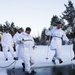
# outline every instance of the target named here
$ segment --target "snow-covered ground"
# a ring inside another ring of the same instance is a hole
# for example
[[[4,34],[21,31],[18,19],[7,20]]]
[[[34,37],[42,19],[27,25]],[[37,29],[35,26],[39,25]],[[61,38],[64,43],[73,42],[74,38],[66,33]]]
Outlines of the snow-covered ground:
[[[49,47],[48,46],[42,46],[41,44],[40,46],[36,46],[35,50],[34,50],[35,64],[32,66],[32,68],[36,68],[37,67],[38,68],[39,66],[44,66],[45,67],[45,66],[51,66],[52,65],[53,66],[53,65],[51,61],[54,54],[54,51],[51,51],[51,50],[48,51]],[[0,75],[7,75],[7,73],[6,73],[6,69],[13,68],[15,66],[15,68],[19,68],[23,66],[21,64],[22,63],[22,60],[20,59],[18,61],[16,61],[16,63],[14,63],[14,61],[9,51],[8,54],[9,55],[9,60],[8,61],[5,61],[3,52],[0,52]],[[74,54],[73,54],[73,50],[72,50],[73,45],[63,45],[61,49],[61,54],[60,54],[63,61],[63,64],[70,64],[70,63],[74,63],[74,61],[71,61],[72,58],[73,58]],[[50,59],[46,60],[46,57],[47,57],[47,51],[48,51],[48,57]],[[59,65],[58,61],[56,61],[57,65]],[[12,63],[13,63],[13,64]],[[12,65],[11,64],[12,64]],[[9,66],[9,67],[8,67]]]

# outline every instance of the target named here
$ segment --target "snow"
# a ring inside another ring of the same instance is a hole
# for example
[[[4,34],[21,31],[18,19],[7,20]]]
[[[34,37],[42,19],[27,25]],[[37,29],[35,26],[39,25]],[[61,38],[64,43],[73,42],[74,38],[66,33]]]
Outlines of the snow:
[[[52,60],[52,58],[54,54],[54,51],[51,50],[49,50],[49,46],[42,46],[42,45],[36,46],[35,50],[34,50],[35,64],[32,66],[32,68],[43,66],[45,67],[45,66],[48,67],[48,66],[53,66],[53,64],[52,64],[51,60]],[[15,67],[15,68],[19,68],[22,67],[21,63],[23,62],[20,58],[18,61],[15,62],[13,59],[9,51],[8,54],[9,55],[9,60],[8,61],[5,61],[3,52],[0,52],[0,75],[7,75],[6,70],[10,68],[14,68]],[[73,50],[72,50],[73,45],[63,45],[61,49],[61,57],[63,61],[63,64],[71,64],[71,63],[74,63],[74,61],[71,61],[71,59],[73,58],[74,54],[73,54]],[[46,58],[47,57],[47,51],[48,51],[48,57],[49,59],[48,60]],[[56,61],[57,65],[59,65],[58,61]],[[12,65],[10,65],[11,63]],[[9,67],[7,67],[8,65]],[[49,51],[48,50],[49,50]],[[13,63],[13,64],[12,63]]]
[[[51,62],[53,56],[55,51],[49,50],[48,54],[48,58],[50,59],[46,60],[48,48],[50,47],[46,46],[37,46],[37,50],[36,48],[34,52],[35,56],[34,54],[35,60],[35,62],[49,62],[47,61]],[[74,55],[73,54],[72,45],[63,45],[61,49],[61,55],[60,55],[63,61],[70,61],[71,59],[71,57],[72,59]]]

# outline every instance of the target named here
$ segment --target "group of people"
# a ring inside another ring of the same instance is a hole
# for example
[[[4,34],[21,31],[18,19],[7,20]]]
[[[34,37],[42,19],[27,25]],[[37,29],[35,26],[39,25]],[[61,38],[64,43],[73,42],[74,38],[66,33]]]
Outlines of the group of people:
[[[12,56],[14,60],[18,60],[19,58],[23,60],[23,64],[22,62],[23,68],[23,72],[24,70],[26,74],[29,75],[33,73],[37,73],[35,72],[37,71],[31,70],[30,66],[34,64],[34,59],[33,52],[34,46],[35,48],[34,39],[32,37],[31,35],[30,37],[31,29],[30,27],[27,27],[24,32],[21,27],[18,31],[19,32],[15,32],[17,33],[12,37],[10,33],[9,34],[9,29],[6,29],[2,36],[1,41],[2,46],[5,58],[6,61],[8,61],[8,52],[7,54],[8,50],[10,51]],[[13,46],[15,45],[16,49],[16,55],[14,52]]]
[[[2,37],[1,42],[3,49],[3,50],[5,57],[6,62],[8,59],[7,51],[10,50],[11,53],[14,59],[14,60],[18,60],[20,57],[23,61],[22,66],[23,64],[23,69],[27,75],[30,75],[32,73],[36,73],[36,71],[32,70],[31,70],[30,66],[34,64],[34,59],[35,61],[34,57],[33,50],[35,46],[34,41],[34,40],[31,36],[30,34],[31,30],[30,26],[29,28],[28,26],[25,30],[24,32],[21,28],[20,28],[13,37],[12,39],[11,33],[10,35],[8,28],[3,34]],[[52,63],[55,64],[56,64],[56,59],[58,59],[60,64],[61,63],[63,62],[63,61],[60,56],[60,51],[62,44],[62,40],[63,40],[67,43],[69,40],[66,35],[64,31],[63,31],[61,27],[62,27],[62,26],[61,22],[57,22],[56,24],[58,25],[52,28],[54,29],[50,30],[46,29],[45,31],[45,35],[51,36],[52,38],[50,45],[50,50],[54,50],[55,52],[55,53],[52,59]],[[15,56],[13,48],[13,47],[15,43],[16,51],[16,56]]]

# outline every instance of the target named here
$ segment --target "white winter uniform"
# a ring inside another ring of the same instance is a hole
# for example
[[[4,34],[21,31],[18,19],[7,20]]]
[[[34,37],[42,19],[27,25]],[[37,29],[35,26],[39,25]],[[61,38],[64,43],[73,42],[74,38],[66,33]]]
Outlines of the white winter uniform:
[[[18,57],[22,58],[24,62],[25,66],[25,71],[29,72],[30,74],[31,71],[30,66],[32,62],[33,64],[34,62],[33,49],[32,47],[34,46],[34,41],[32,37],[28,34],[24,32],[20,34],[22,35],[21,36],[18,40],[17,43],[19,44],[18,48],[19,50]],[[20,43],[20,40],[24,39],[22,40],[24,40],[23,43]],[[31,63],[30,63],[30,62],[31,62]]]
[[[8,54],[7,53],[9,49],[11,53],[14,58],[15,56],[13,48],[13,41],[12,37],[10,33],[5,33],[7,32],[3,33],[2,37],[1,42],[2,45],[5,58],[8,58]]]
[[[18,57],[18,46],[17,41],[20,37],[21,33],[16,32],[14,36],[13,37],[14,44],[15,44],[17,57]]]
[[[54,28],[50,31],[51,30],[46,30],[45,33],[47,35],[52,36],[51,45],[50,43],[50,48],[51,50],[55,50],[55,54],[53,58],[55,61],[55,58],[59,59],[60,57],[60,51],[62,44],[62,39],[66,42],[70,41],[69,40],[66,36],[65,32],[60,28],[61,29]]]

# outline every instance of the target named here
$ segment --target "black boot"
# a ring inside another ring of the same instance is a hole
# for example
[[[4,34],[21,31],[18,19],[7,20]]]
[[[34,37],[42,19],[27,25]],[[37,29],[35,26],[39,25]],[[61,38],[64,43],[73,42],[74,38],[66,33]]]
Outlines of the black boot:
[[[63,63],[63,62],[60,58],[59,61],[60,64]]]
[[[31,75],[31,73],[27,72],[25,72],[25,75]]]
[[[8,58],[4,59],[7,61],[8,61]]]
[[[72,59],[75,60],[75,57]]]
[[[25,70],[25,65],[26,64],[22,63],[23,69],[24,72]]]
[[[37,71],[33,70],[32,69],[31,74],[36,74],[36,72]]]
[[[55,60],[52,60],[53,64],[56,64]]]
[[[14,60],[18,60],[18,57],[14,57]]]

